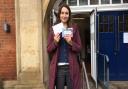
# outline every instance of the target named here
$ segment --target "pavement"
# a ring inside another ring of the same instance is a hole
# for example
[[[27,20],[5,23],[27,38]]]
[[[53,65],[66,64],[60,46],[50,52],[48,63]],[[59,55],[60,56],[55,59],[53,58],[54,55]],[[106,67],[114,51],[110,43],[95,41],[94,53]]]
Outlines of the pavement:
[[[107,89],[128,89],[128,81],[109,81],[109,88]],[[100,83],[98,83],[98,87],[96,88],[95,84],[91,77],[90,78],[90,74],[88,74],[89,78],[89,81],[90,89],[106,89],[108,88],[104,88]],[[89,89],[87,87],[84,89]]]

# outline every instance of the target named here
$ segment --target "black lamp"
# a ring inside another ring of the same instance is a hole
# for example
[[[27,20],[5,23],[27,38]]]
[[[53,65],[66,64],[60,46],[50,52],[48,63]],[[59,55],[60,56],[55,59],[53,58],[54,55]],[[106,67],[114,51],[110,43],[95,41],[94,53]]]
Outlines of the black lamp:
[[[6,5],[5,7],[6,3],[5,0],[3,1],[4,7],[4,17],[3,28],[4,32],[9,33],[10,31],[10,26],[7,22],[6,16],[7,17],[6,15],[7,11]]]
[[[10,31],[10,26],[5,19],[3,26],[3,28],[4,32],[5,32],[9,33]]]

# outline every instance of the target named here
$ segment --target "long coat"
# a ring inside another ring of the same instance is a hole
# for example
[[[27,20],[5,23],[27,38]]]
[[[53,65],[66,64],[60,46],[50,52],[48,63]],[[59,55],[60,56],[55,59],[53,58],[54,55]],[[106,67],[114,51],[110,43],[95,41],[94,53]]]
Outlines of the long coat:
[[[69,47],[69,70],[72,83],[73,89],[81,89],[82,85],[81,84],[80,71],[80,67],[78,62],[77,55],[81,50],[81,42],[78,29],[77,25],[73,25],[71,26],[73,29],[73,34],[72,43],[72,47],[71,45],[67,46]],[[52,57],[50,61],[50,70],[49,74],[50,72],[49,79],[49,89],[55,89],[55,81],[57,69],[58,58],[60,46],[54,42],[54,33],[52,28],[51,27],[50,32],[48,38],[48,42],[47,49],[48,53],[52,55]]]

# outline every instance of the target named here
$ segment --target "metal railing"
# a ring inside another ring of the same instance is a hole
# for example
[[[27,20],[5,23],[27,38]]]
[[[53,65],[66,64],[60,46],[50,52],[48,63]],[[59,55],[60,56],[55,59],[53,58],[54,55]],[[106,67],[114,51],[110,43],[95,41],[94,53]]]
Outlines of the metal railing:
[[[83,75],[85,78],[85,82],[87,86],[86,85],[87,88],[88,89],[90,89],[89,81],[86,68],[84,61],[83,60],[81,61],[83,72],[84,75]],[[87,89],[86,88],[84,88],[82,89]]]
[[[98,63],[97,61],[98,65],[97,63],[98,67],[98,79],[103,87],[105,89],[109,89],[109,59],[108,55],[100,53],[98,53],[98,61],[97,59]]]
[[[98,57],[99,57],[101,58],[97,58],[99,59],[97,60],[101,62],[97,62],[97,66],[101,68],[100,70],[98,67],[98,80],[104,89],[109,89],[109,59],[108,55],[100,53],[98,53]],[[84,81],[84,84],[83,89],[90,89],[89,80],[87,73],[87,72],[86,68],[85,63],[80,57],[79,55],[79,60],[81,65],[82,65],[83,74],[83,78],[86,79],[82,81]]]
[[[87,73],[87,72],[84,60],[82,59],[81,58],[79,53],[78,58],[78,62],[79,60],[81,67],[82,65],[82,76],[83,84],[82,89],[90,89],[89,80]]]

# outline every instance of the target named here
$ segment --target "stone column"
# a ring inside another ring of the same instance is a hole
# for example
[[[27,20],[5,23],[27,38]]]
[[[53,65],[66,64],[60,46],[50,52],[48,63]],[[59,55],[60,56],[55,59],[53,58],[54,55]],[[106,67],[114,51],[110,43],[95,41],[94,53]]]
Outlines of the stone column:
[[[20,12],[20,23],[21,27],[20,25],[21,41],[21,60],[22,58],[21,63],[21,71],[39,71],[40,67],[39,54],[38,56],[39,52],[39,24],[40,24],[39,20],[38,16],[39,18],[39,9],[41,9],[37,6],[40,6],[37,0],[20,0],[20,5],[21,3],[20,8],[21,6],[20,10],[21,14]]]
[[[43,69],[42,62],[42,19],[41,0],[15,0],[16,10],[16,41],[17,49],[17,75],[18,79],[23,79],[23,78],[24,73],[26,77],[26,73],[27,75],[30,79],[36,77],[32,76],[29,77],[29,72],[31,76],[33,74],[31,73],[37,74],[39,75],[34,75],[39,77],[39,79],[41,79],[43,75],[42,70]]]

